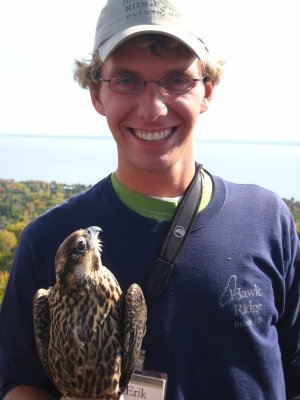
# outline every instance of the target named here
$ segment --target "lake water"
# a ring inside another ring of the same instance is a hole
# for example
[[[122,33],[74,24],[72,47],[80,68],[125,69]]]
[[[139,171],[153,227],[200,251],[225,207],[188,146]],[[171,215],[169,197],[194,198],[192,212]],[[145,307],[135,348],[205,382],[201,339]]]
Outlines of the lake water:
[[[110,137],[84,137],[28,136],[0,135],[0,178],[19,180],[37,180],[54,181],[70,184],[74,183],[93,184],[110,173],[115,169],[117,160],[115,143]],[[254,143],[208,142],[196,141],[196,158],[211,172],[231,181],[241,183],[254,183],[269,189],[277,193],[282,197],[300,199],[300,144]]]

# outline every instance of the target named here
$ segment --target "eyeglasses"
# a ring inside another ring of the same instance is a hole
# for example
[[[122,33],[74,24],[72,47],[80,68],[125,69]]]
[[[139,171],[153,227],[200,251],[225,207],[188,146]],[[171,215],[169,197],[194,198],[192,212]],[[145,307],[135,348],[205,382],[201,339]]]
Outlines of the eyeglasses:
[[[110,79],[106,79],[98,78],[99,81],[109,83],[111,89],[115,92],[122,94],[134,94],[143,91],[147,83],[153,83],[158,84],[159,88],[164,92],[170,94],[180,94],[185,93],[189,91],[195,86],[195,82],[202,81],[205,77],[205,76],[195,79],[189,76],[181,75],[168,76],[164,77],[159,80],[148,80],[146,81],[138,77],[123,75],[115,76]]]

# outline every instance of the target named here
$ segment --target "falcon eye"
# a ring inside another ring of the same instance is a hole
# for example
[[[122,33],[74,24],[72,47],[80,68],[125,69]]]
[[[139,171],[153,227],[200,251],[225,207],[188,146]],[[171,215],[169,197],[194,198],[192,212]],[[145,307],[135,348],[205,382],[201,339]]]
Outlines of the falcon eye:
[[[87,246],[86,240],[84,238],[80,238],[78,242],[77,241],[77,245],[76,249],[80,252],[82,252],[86,250]]]

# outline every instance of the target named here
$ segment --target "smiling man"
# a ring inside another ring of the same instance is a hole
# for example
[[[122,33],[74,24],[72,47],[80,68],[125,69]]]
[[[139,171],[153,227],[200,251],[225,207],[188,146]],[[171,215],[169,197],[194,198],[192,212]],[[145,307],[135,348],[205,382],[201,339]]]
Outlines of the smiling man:
[[[201,39],[201,35],[184,14],[185,9],[196,12],[189,2],[167,1],[108,0],[100,15],[96,31],[94,50],[91,61],[76,61],[75,77],[79,84],[90,91],[92,103],[96,111],[106,118],[117,147],[118,159],[116,170],[89,190],[74,197],[43,214],[25,229],[16,252],[0,316],[0,360],[1,390],[6,400],[19,399],[26,400],[59,398],[59,393],[44,372],[35,347],[32,323],[32,299],[37,289],[50,287],[55,283],[54,264],[55,252],[64,238],[75,230],[93,225],[102,228],[103,263],[112,270],[124,291],[135,281],[147,294],[153,265],[168,265],[159,258],[169,246],[164,246],[166,237],[185,237],[181,251],[175,252],[174,266],[157,299],[149,304],[147,330],[143,343],[145,374],[163,373],[168,379],[166,400],[231,399],[279,400],[300,398],[300,345],[300,247],[293,220],[285,205],[277,195],[255,185],[241,185],[228,182],[202,168],[198,177],[199,168],[194,156],[194,138],[197,119],[209,108],[215,86],[221,79],[223,62],[215,60]],[[201,199],[196,204],[191,228],[188,234],[184,224],[172,224],[173,218],[186,213],[190,190],[201,181]]]
[[[167,52],[166,56],[158,56],[151,50],[150,45],[158,45],[160,36],[143,36],[136,39],[130,39],[115,50],[104,63],[102,67],[99,88],[91,91],[92,100],[95,108],[100,114],[105,115],[118,149],[118,166],[115,174],[117,179],[127,187],[145,195],[172,197],[181,195],[189,184],[195,172],[195,167],[193,154],[194,144],[194,128],[199,114],[207,109],[213,90],[213,83],[205,78],[199,60],[194,54],[182,54],[180,45]]]

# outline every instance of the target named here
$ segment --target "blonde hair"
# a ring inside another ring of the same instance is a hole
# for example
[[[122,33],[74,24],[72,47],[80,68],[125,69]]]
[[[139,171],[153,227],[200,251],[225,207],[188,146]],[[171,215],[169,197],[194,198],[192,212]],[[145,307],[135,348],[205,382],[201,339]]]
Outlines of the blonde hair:
[[[177,54],[181,54],[187,57],[192,56],[194,53],[188,48],[180,42],[172,38],[165,36],[154,34],[144,34],[128,40],[131,44],[135,44],[142,48],[149,47],[152,52],[157,56],[166,57],[170,54],[176,52]],[[100,84],[99,79],[99,73],[102,63],[98,51],[93,53],[91,60],[75,60],[74,74],[74,78],[82,88],[89,89],[93,91],[98,89]],[[219,83],[223,74],[224,60],[214,60],[207,50],[205,59],[199,60],[202,70],[204,76],[205,74],[205,81],[211,81],[215,86]]]

